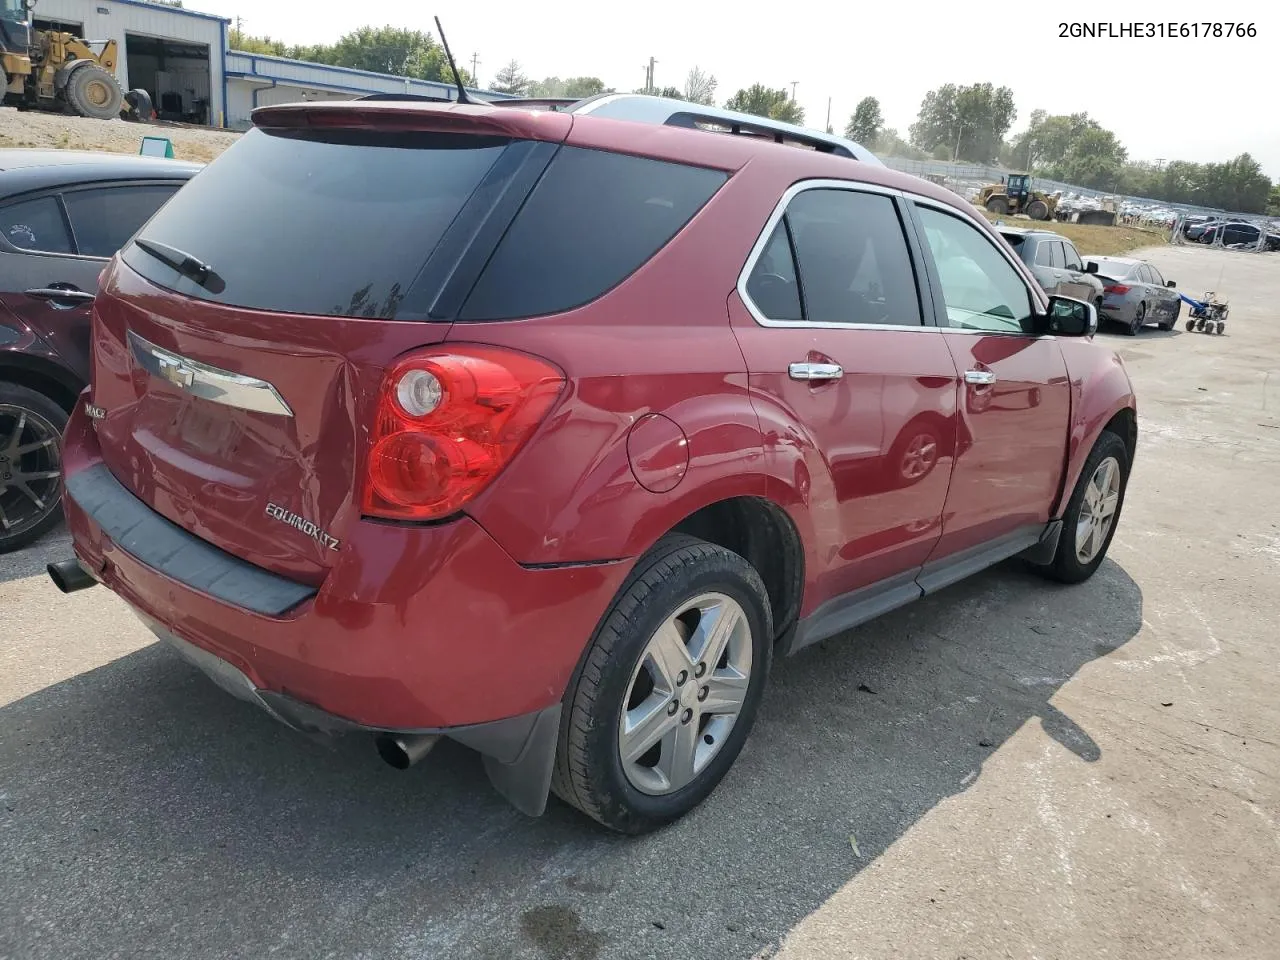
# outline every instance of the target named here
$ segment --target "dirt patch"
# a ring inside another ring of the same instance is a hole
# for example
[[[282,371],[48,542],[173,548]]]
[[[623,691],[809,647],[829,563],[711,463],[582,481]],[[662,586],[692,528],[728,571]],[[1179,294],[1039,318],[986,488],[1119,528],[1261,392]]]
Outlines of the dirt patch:
[[[208,163],[237,140],[240,134],[234,132],[196,127],[131,123],[121,120],[105,121],[53,113],[41,113],[2,108],[0,112],[0,148],[66,149],[138,154],[143,136],[167,137],[172,142],[176,159]]]

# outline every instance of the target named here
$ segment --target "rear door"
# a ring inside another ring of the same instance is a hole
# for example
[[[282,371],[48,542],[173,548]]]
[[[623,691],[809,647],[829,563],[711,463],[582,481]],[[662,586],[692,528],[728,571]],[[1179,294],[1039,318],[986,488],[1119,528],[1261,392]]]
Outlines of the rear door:
[[[151,183],[125,183],[113,182],[63,188],[25,197],[0,207],[0,272],[6,288],[0,295],[5,305],[40,335],[82,381],[89,377],[90,310],[87,305],[73,301],[49,301],[27,296],[25,291],[41,287],[93,293],[106,262],[181,186],[181,182]]]
[[[832,182],[795,189],[776,210],[728,307],[745,358],[752,396],[764,425],[767,455],[807,493],[806,520],[812,524],[823,568],[813,572],[820,602],[899,575],[909,581],[937,543],[955,446],[957,378],[954,362],[938,329],[924,322],[932,312],[918,284],[912,237],[903,229],[903,200],[890,193]]]
[[[1032,333],[1033,297],[1011,260],[979,228],[956,211],[921,200],[915,206],[929,259],[929,269],[938,290],[939,322],[961,378],[960,430],[965,442],[954,466],[944,512],[942,536],[931,561],[1001,543],[1035,539],[1046,522],[1063,478],[1070,410],[1070,386],[1064,358],[1056,339]]]
[[[1152,285],[1151,292],[1153,309],[1157,309],[1156,319],[1163,323],[1168,323],[1174,319],[1180,308],[1180,300],[1175,289],[1169,287],[1166,280],[1155,265],[1149,263],[1145,265]]]

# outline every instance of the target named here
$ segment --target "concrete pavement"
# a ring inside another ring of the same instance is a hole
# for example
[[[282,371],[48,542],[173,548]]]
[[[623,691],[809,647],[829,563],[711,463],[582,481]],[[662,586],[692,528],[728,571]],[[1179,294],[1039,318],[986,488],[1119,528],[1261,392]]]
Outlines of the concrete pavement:
[[[1140,452],[1111,558],[1088,585],[1059,588],[1008,564],[778,665],[760,719],[736,767],[706,805],[670,830],[637,841],[606,834],[556,801],[542,820],[525,820],[491,793],[477,757],[447,743],[408,773],[387,768],[364,741],[317,746],[226,695],[161,646],[104,590],[61,597],[42,575],[44,561],[65,553],[62,534],[0,562],[0,958],[317,958],[495,960],[942,958],[1274,958],[1280,955],[1280,678],[1274,624],[1280,615],[1280,257],[1172,247],[1151,254],[1164,273],[1192,295],[1216,288],[1232,301],[1226,336],[1144,331],[1136,340],[1114,335],[1140,390]]]

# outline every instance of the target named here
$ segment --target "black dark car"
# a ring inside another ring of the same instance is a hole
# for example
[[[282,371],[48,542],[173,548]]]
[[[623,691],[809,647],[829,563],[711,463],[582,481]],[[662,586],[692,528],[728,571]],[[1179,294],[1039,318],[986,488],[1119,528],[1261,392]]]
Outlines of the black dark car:
[[[48,150],[0,149],[0,554],[35,540],[58,522],[61,489],[59,438],[76,397],[87,381],[89,360],[89,306],[101,271],[111,257],[202,165],[140,156]],[[52,298],[50,291],[65,291],[65,297]]]
[[[1201,243],[1210,244],[1214,243],[1218,233],[1222,234],[1221,241],[1224,246],[1243,245],[1254,247],[1258,244],[1261,228],[1253,223],[1235,221],[1210,225],[1195,238]],[[1264,247],[1268,251],[1280,251],[1280,234],[1268,233]]]

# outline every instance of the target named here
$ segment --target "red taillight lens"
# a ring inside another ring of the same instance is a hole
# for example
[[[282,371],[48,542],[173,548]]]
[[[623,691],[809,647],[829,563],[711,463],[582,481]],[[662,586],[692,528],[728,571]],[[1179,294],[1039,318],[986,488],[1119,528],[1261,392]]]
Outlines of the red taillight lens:
[[[1130,287],[1122,284],[1113,284],[1104,287],[1104,293],[1110,293],[1123,295],[1129,291]]]
[[[562,373],[545,361],[499,347],[461,347],[417,353],[401,359],[386,373],[379,396],[362,507],[365,515],[404,520],[432,520],[453,514],[496,478],[546,416],[565,385]]]

